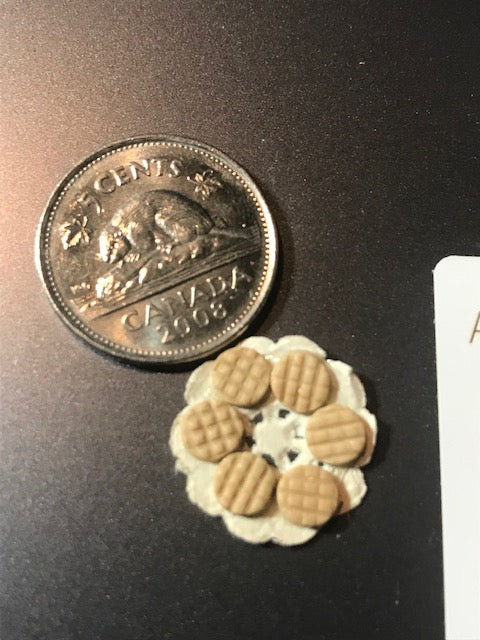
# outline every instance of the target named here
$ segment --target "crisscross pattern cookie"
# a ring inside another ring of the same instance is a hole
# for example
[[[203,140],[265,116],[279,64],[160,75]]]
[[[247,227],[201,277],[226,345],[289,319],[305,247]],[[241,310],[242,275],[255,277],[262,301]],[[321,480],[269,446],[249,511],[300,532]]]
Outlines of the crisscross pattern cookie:
[[[302,465],[293,468],[282,476],[277,486],[277,500],[280,511],[290,522],[303,526],[318,527],[328,521],[337,509],[339,497],[337,484],[333,475],[320,467],[312,465]]]
[[[217,468],[214,479],[214,491],[221,505],[233,513],[240,515],[255,515],[266,507],[272,496],[277,480],[277,475],[274,468],[261,457],[249,452],[231,453],[221,461]]]
[[[219,396],[224,400],[243,407],[249,407],[259,403],[265,396],[269,388],[270,380],[271,364],[260,354],[252,349],[244,347],[235,347],[224,352],[217,357],[212,369],[212,385]]]
[[[327,364],[323,359],[311,352],[298,350],[290,352],[281,358],[273,367],[271,377],[271,385],[274,395],[287,407],[300,413],[307,414],[312,412],[326,403],[329,396],[331,383],[330,372]]]
[[[239,447],[242,440],[248,419],[233,407],[224,402],[204,401],[190,407],[180,418],[180,426],[182,438],[185,447],[191,454],[200,459],[212,462],[216,462]]]
[[[333,465],[347,465],[356,460],[365,449],[366,441],[366,425],[362,418],[352,410],[347,407],[334,404],[319,409],[312,414],[308,421],[306,431],[306,439],[308,447],[316,458]]]

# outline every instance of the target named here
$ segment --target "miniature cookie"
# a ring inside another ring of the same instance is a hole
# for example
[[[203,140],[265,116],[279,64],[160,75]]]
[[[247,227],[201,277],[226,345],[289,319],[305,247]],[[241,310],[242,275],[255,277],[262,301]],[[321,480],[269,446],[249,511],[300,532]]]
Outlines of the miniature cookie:
[[[191,454],[202,460],[213,462],[217,461],[238,448],[242,440],[248,419],[237,410],[226,403],[210,401],[204,401],[194,405],[182,414],[180,421],[181,436],[185,447]]]
[[[280,512],[291,522],[302,526],[317,527],[328,521],[337,509],[339,498],[338,487],[333,474],[320,467],[312,465],[302,465],[293,468],[282,476],[277,486],[277,500]]]
[[[329,368],[325,360],[313,353],[299,350],[289,352],[278,361],[273,367],[271,377],[271,385],[273,393],[287,407],[300,413],[307,414],[312,412],[325,404],[329,398],[331,383],[331,376]]]
[[[223,507],[235,514],[248,516],[257,514],[266,507],[272,496],[277,480],[277,474],[275,468],[268,464],[265,459],[250,452],[231,453],[224,458],[217,467],[214,479],[214,490],[218,500]]]
[[[348,465],[357,459],[365,449],[366,441],[366,425],[363,419],[356,413],[347,407],[334,404],[319,409],[312,414],[308,421],[306,431],[306,441],[310,450],[317,459],[333,465]]]
[[[215,360],[212,370],[212,385],[219,396],[226,401],[244,407],[249,407],[259,403],[264,397],[269,389],[271,365],[263,356],[254,350],[244,347],[235,347],[224,352]]]

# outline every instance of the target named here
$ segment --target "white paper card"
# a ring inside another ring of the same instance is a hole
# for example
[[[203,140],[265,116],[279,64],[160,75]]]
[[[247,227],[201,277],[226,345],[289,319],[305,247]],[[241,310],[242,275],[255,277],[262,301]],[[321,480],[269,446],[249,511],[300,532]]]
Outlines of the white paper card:
[[[449,256],[440,261],[434,271],[435,316],[440,449],[446,632],[446,640],[480,640],[480,257]]]

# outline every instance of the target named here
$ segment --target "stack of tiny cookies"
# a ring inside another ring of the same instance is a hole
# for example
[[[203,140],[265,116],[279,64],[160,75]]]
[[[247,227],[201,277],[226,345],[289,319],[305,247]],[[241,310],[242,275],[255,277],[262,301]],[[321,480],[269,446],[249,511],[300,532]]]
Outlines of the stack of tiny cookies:
[[[232,514],[254,516],[263,514],[275,496],[279,511],[290,523],[310,527],[319,527],[341,510],[343,490],[341,480],[326,468],[315,464],[298,465],[282,474],[263,457],[250,451],[249,440],[253,432],[253,425],[245,414],[236,407],[250,409],[263,406],[276,399],[289,410],[309,416],[305,434],[307,446],[318,462],[345,467],[353,467],[360,464],[368,447],[368,426],[360,415],[349,408],[335,403],[337,391],[336,379],[326,360],[314,353],[304,350],[292,350],[273,363],[252,348],[240,346],[225,351],[214,361],[210,376],[215,398],[193,404],[182,414],[179,425],[184,446],[195,458],[218,464],[214,476],[214,492],[219,503]]]

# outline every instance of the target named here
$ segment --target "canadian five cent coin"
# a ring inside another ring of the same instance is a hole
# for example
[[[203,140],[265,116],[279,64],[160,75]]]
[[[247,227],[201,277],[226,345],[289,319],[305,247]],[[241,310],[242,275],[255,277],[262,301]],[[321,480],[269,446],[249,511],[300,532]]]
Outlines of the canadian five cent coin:
[[[225,346],[246,328],[265,300],[273,280],[276,262],[276,237],[273,222],[267,206],[257,187],[245,171],[222,153],[202,143],[176,137],[148,136],[117,143],[86,158],[62,180],[48,203],[39,228],[37,254],[39,269],[49,296],[58,313],[74,332],[99,349],[124,360],[141,363],[172,364],[197,360]]]

